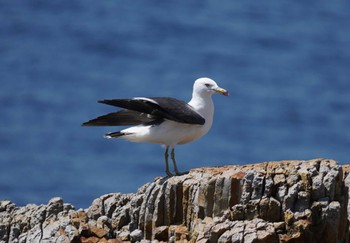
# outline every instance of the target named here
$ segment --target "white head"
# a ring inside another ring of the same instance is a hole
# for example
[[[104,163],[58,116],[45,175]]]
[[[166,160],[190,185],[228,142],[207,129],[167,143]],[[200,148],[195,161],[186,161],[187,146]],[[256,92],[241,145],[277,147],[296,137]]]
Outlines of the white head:
[[[229,95],[228,91],[227,91],[224,89],[219,87],[215,81],[209,78],[207,78],[203,77],[205,78],[200,78],[195,81],[193,88],[193,96],[199,95],[200,96],[210,96],[216,93],[223,94],[221,95],[227,96]]]

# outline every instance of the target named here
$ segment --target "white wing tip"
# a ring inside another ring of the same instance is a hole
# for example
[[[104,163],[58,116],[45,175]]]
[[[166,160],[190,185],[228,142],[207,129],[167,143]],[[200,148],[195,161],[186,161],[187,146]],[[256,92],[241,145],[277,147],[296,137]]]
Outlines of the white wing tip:
[[[150,98],[142,97],[134,97],[133,100],[139,100],[146,101],[156,104],[158,104],[156,101]]]

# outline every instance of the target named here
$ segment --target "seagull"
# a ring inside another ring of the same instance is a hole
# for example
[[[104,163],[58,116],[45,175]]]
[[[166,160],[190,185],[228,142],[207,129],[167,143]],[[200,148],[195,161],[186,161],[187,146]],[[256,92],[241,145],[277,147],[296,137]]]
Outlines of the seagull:
[[[104,138],[123,138],[131,142],[146,142],[164,145],[165,149],[164,157],[165,157],[165,171],[168,177],[175,176],[170,172],[168,161],[170,147],[171,149],[171,159],[173,164],[175,175],[181,175],[185,173],[180,173],[177,167],[175,157],[175,146],[192,142],[206,134],[210,129],[213,123],[214,105],[211,97],[214,94],[221,94],[225,96],[229,95],[228,91],[219,87],[215,81],[206,77],[195,80],[193,87],[192,98],[188,103],[174,98],[164,97],[147,98],[145,97],[137,97],[129,99],[111,99],[97,101],[101,103],[122,108],[121,110],[98,117],[82,124],[84,126],[132,126],[122,130],[105,134]]]

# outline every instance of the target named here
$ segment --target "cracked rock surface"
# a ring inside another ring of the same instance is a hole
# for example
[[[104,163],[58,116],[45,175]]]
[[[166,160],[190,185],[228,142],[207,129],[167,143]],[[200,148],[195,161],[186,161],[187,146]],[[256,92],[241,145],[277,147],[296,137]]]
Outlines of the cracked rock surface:
[[[115,193],[104,195],[94,200],[88,209],[75,210],[72,205],[64,203],[61,198],[54,198],[46,205],[36,205],[30,204],[23,207],[18,207],[10,201],[0,201],[0,242],[168,242],[334,242],[349,242],[349,230],[350,208],[349,203],[350,165],[339,166],[335,160],[315,159],[307,161],[280,161],[241,166],[229,166],[193,169],[189,174],[168,178],[158,178],[152,183],[144,185],[134,194],[123,194]]]

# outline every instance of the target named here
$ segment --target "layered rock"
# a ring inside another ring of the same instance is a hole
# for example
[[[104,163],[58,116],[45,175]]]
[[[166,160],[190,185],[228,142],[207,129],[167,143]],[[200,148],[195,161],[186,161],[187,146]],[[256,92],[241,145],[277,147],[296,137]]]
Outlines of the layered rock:
[[[136,194],[108,194],[94,200],[88,209],[75,211],[72,205],[64,204],[62,199],[54,198],[46,205],[28,205],[24,207],[17,207],[9,201],[0,201],[0,242],[114,242],[129,241],[133,242],[154,240],[168,242],[301,242],[349,242],[349,220],[348,191],[350,184],[349,170],[347,166],[342,167],[332,160],[316,159],[308,161],[291,161],[269,162],[251,165],[193,169],[186,175],[168,178],[158,178],[154,182],[144,185]]]

